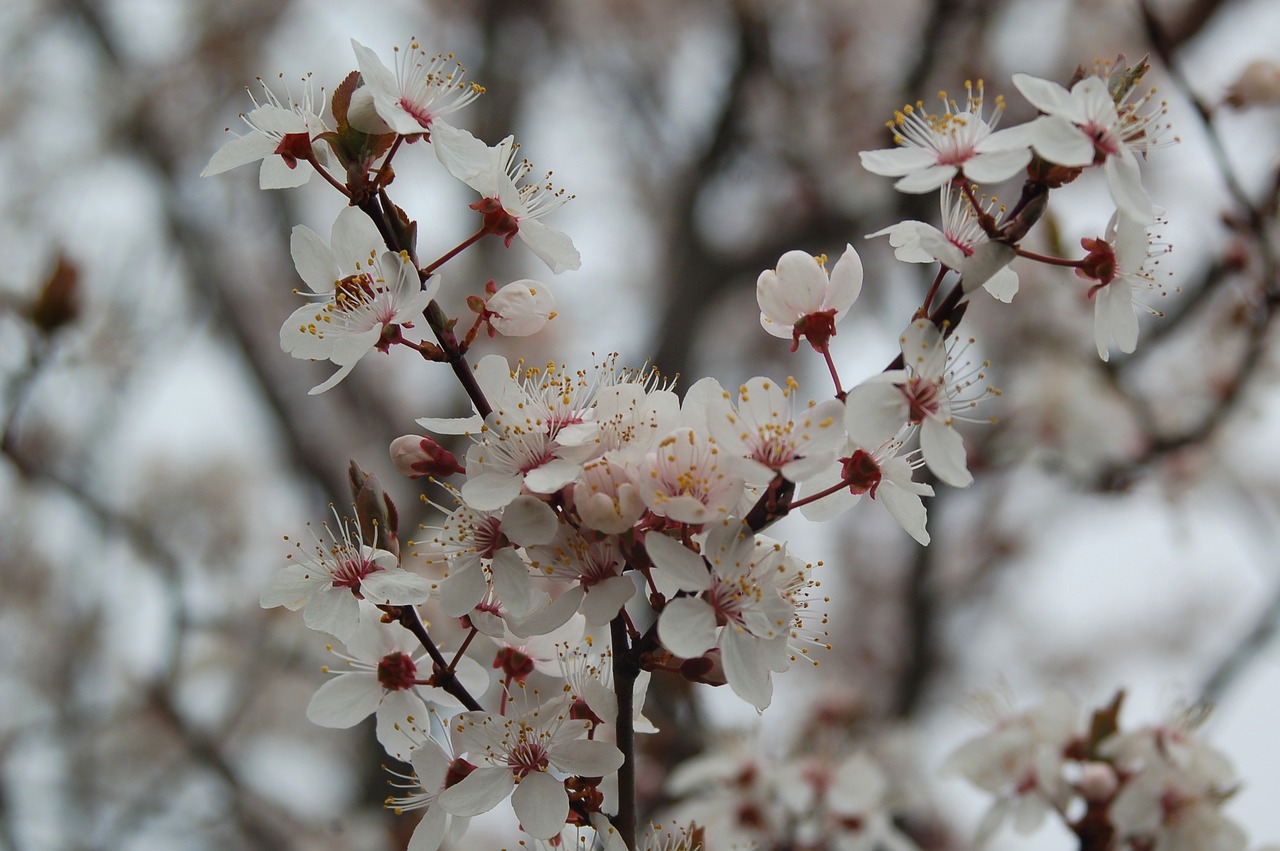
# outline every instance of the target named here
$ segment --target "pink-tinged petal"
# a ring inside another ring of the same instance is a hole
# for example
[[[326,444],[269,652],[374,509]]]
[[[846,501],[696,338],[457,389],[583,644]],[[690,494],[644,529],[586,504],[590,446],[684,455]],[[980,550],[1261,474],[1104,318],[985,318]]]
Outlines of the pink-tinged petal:
[[[830,272],[830,284],[824,304],[824,309],[835,309],[837,320],[843,317],[860,295],[864,276],[863,264],[856,250],[850,245],[846,243],[846,250]]]
[[[895,182],[894,187],[898,191],[911,194],[922,194],[936,190],[944,186],[959,173],[958,167],[951,165],[935,165],[920,171],[911,173]]]
[[[351,44],[356,57],[362,80],[363,85],[371,91],[391,96],[398,94],[398,84],[395,76],[383,63],[373,51],[353,38]]]
[[[361,86],[352,95],[347,114],[347,119],[350,126],[362,132],[373,135],[381,135],[394,132],[392,128],[378,113],[375,98],[368,86]]]
[[[406,851],[438,851],[443,841],[449,821],[449,815],[442,807],[432,806],[427,809],[416,827],[407,846]]]
[[[1040,111],[1049,114],[1063,114],[1075,120],[1084,120],[1083,116],[1079,115],[1069,92],[1059,84],[1023,73],[1013,74],[1012,82],[1025,99]]]
[[[530,490],[536,493],[547,494],[552,494],[576,480],[581,473],[582,465],[563,458],[556,458],[526,473],[524,479],[524,485]]]
[[[920,147],[910,146],[860,152],[859,157],[863,168],[872,173],[883,176],[902,176],[935,164],[938,156],[935,152]]]
[[[522,491],[523,481],[517,476],[486,472],[473,476],[466,481],[460,490],[461,495],[466,504],[480,511],[494,511],[507,505]]]
[[[919,495],[907,491],[888,481],[882,481],[877,491],[877,497],[903,529],[922,545],[929,545],[930,537],[926,530],[927,512]]]
[[[234,168],[272,156],[278,144],[271,138],[259,132],[251,132],[243,136],[233,137],[214,153],[208,164],[201,174],[202,177],[217,175]]]
[[[846,397],[844,425],[849,437],[857,446],[866,450],[874,450],[898,432],[907,421],[909,414],[909,405],[905,396],[896,385],[885,380],[872,380],[859,385],[850,390]]]
[[[711,581],[707,566],[702,556],[693,552],[674,539],[653,531],[645,536],[645,548],[655,567],[673,581],[680,590],[701,591],[711,587]]]
[[[917,263],[932,263],[938,259],[930,252],[922,249],[922,235],[932,232],[944,239],[943,235],[930,225],[912,220],[902,222],[868,235],[868,239],[888,235],[891,246],[895,249],[895,257],[902,262]]]
[[[982,183],[991,183],[1003,181],[1022,171],[1031,160],[1032,154],[1029,147],[1015,150],[979,153],[968,160],[963,167],[966,177]]]
[[[1103,165],[1103,170],[1108,182],[1110,193],[1120,212],[1125,216],[1142,225],[1153,224],[1155,217],[1153,206],[1141,184],[1140,170],[1136,157],[1126,146],[1118,153],[1107,158]]]
[[[556,514],[545,502],[530,496],[520,496],[513,500],[504,510],[501,522],[502,532],[514,543],[520,546],[536,546],[550,543],[556,534],[559,524]]]
[[[630,579],[624,576],[616,576],[607,579],[590,588],[582,605],[582,611],[588,624],[592,626],[602,626],[616,616],[621,608],[636,592],[636,587]]]
[[[349,728],[365,719],[377,709],[382,697],[382,690],[374,676],[360,673],[345,673],[337,676],[324,683],[311,699],[306,711],[307,718],[317,725],[330,728]]]
[[[931,259],[936,259],[949,268],[958,269],[962,267],[966,258],[964,252],[941,232],[933,228],[922,230],[919,236],[920,248],[931,256]]]
[[[920,443],[924,459],[930,470],[944,482],[956,488],[963,488],[972,483],[973,478],[967,469],[967,456],[961,436],[953,427],[945,424],[934,417],[924,419],[920,432]]]
[[[495,554],[492,560],[492,570],[494,590],[499,600],[514,618],[521,618],[528,614],[533,598],[533,589],[528,567],[513,548],[504,548]]]
[[[340,276],[339,267],[329,246],[319,234],[309,228],[300,225],[295,227],[291,233],[291,255],[299,275],[314,293],[331,293]]]
[[[359,263],[361,269],[368,269],[371,260],[383,254],[387,249],[377,228],[366,214],[355,207],[344,207],[337,217],[333,226],[331,243],[334,255],[344,269],[354,267],[355,263]]]
[[[760,651],[759,640],[734,625],[725,626],[725,635],[722,644],[722,658],[727,680],[735,693],[761,712],[770,704],[772,696],[771,674]]]
[[[361,580],[360,589],[362,596],[376,604],[383,605],[414,605],[423,603],[430,597],[432,582],[425,577],[400,569],[373,572]]]
[[[1095,309],[1105,322],[1108,331],[1114,338],[1120,350],[1125,353],[1132,353],[1136,348],[1139,332],[1139,324],[1133,307],[1132,288],[1128,280],[1118,276],[1108,285],[1094,294],[1097,304]]]
[[[421,697],[409,690],[396,690],[386,694],[376,713],[376,737],[386,753],[401,761],[407,761],[418,740],[408,735],[406,728],[410,726],[409,718],[420,719],[426,717],[427,707]]]
[[[1036,119],[1028,126],[1027,131],[1036,152],[1047,161],[1068,167],[1082,167],[1093,163],[1095,151],[1091,140],[1086,134],[1067,119],[1059,115],[1046,115]]]
[[[585,777],[593,777],[606,776],[615,772],[623,765],[624,757],[620,750],[611,743],[598,740],[578,739],[566,743],[556,749],[550,758],[551,765],[567,774]]]
[[[512,806],[525,832],[538,839],[548,839],[558,835],[564,826],[569,810],[569,800],[563,782],[544,772],[536,772],[523,778],[512,794]]]
[[[510,769],[494,766],[483,766],[473,771],[459,783],[443,791],[437,799],[436,804],[455,816],[473,817],[491,810],[508,797],[514,785],[514,776]]]
[[[698,658],[716,645],[716,630],[715,613],[706,602],[694,597],[681,597],[668,602],[660,617],[658,634],[664,646],[675,655],[687,659]]]
[[[578,270],[581,265],[580,253],[574,246],[571,238],[562,231],[552,228],[535,219],[526,217],[519,220],[518,236],[548,267],[552,272],[558,274],[567,270]]]

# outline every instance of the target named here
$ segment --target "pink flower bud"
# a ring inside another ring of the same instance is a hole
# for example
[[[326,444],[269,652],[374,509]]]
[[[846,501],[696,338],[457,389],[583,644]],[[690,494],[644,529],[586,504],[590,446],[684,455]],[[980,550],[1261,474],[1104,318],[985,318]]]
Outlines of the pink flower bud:
[[[413,435],[405,435],[393,441],[390,447],[390,456],[397,469],[411,479],[417,479],[427,476],[436,476],[443,477],[466,472],[454,455],[440,446],[432,438]]]
[[[1118,786],[1118,779],[1115,771],[1109,764],[1102,762],[1090,762],[1083,765],[1080,781],[1080,791],[1088,801],[1099,802],[1107,800],[1115,793]]]

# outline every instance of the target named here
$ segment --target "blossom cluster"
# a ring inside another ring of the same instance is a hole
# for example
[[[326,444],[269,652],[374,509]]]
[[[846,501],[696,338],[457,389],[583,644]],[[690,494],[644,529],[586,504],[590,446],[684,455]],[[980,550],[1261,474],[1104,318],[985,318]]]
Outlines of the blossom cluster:
[[[802,659],[817,665],[827,644],[828,615],[817,567],[764,530],[794,509],[813,521],[834,518],[867,495],[921,545],[930,542],[925,503],[936,482],[962,489],[973,481],[960,423],[982,421],[976,408],[995,395],[974,341],[956,333],[972,294],[980,288],[1007,302],[1018,292],[1014,258],[1075,268],[1096,305],[1096,344],[1105,360],[1111,338],[1127,353],[1136,346],[1138,295],[1155,286],[1149,230],[1158,216],[1141,185],[1138,159],[1155,147],[1161,128],[1149,94],[1131,98],[1146,66],[1082,73],[1070,88],[1019,74],[1013,84],[1042,115],[1019,127],[994,129],[1004,101],[988,116],[981,82],[937,114],[907,106],[890,122],[896,147],[861,155],[869,172],[897,177],[902,192],[940,192],[941,226],[905,221],[880,230],[903,262],[940,264],[933,287],[899,335],[898,355],[887,368],[845,389],[831,342],[861,293],[865,270],[852,244],[835,259],[789,250],[757,278],[762,330],[822,356],[834,389],[803,394],[797,380],[757,376],[731,388],[705,377],[683,391],[653,370],[626,368],[611,355],[586,368],[467,356],[484,337],[534,335],[556,316],[551,288],[539,281],[480,282],[465,296],[471,325],[440,308],[441,267],[486,236],[527,247],[553,273],[579,268],[580,256],[569,236],[541,220],[572,198],[535,173],[512,136],[490,146],[454,124],[454,114],[484,94],[450,55],[429,56],[415,41],[396,53],[392,69],[366,46],[353,42],[357,68],[334,91],[329,107],[308,88],[298,103],[268,92],[243,118],[251,130],[214,154],[206,175],[261,160],[261,187],[287,189],[318,175],[347,199],[328,238],[299,225],[290,239],[304,302],[280,328],[281,346],[296,358],[331,362],[338,370],[310,392],[323,393],[348,377],[365,354],[403,346],[452,369],[472,403],[471,417],[425,416],[390,448],[396,469],[431,486],[442,516],[401,547],[395,508],[372,477],[352,466],[355,518],[338,518],[267,585],[260,603],[302,611],[305,625],[334,637],[340,664],[307,709],[321,726],[350,727],[373,714],[380,744],[411,769],[396,773],[389,808],[423,813],[411,848],[430,851],[466,832],[469,820],[508,802],[527,835],[552,845],[585,830],[609,848],[699,847],[712,817],[700,809],[674,834],[636,835],[633,734],[652,730],[642,713],[650,672],[663,671],[728,689],[761,712],[773,701],[774,678]],[[864,753],[794,768],[794,784],[775,778],[766,798],[799,822],[806,839],[837,834],[836,848],[914,848],[883,812],[884,773]],[[403,150],[426,151],[479,198],[468,205],[476,233],[429,263],[419,258],[419,226],[390,200],[391,162]],[[1041,257],[1020,247],[1052,191],[1095,166],[1104,174],[1117,210],[1079,261]],[[1114,750],[1118,819],[1158,763],[1135,744]],[[978,185],[1023,178],[1022,199],[1011,211],[978,197]],[[721,769],[688,767],[677,787]]]

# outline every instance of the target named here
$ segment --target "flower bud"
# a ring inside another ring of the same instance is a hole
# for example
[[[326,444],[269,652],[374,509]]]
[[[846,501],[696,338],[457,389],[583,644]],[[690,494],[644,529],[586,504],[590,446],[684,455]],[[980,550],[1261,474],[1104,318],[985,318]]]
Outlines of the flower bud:
[[[1118,786],[1118,779],[1115,771],[1109,764],[1102,762],[1090,762],[1083,766],[1079,784],[1081,792],[1088,801],[1099,802],[1108,800],[1115,792]]]
[[[406,435],[394,440],[390,446],[390,456],[396,468],[410,479],[419,479],[426,476],[434,476],[443,477],[465,472],[454,454],[443,448],[431,438],[414,435]]]

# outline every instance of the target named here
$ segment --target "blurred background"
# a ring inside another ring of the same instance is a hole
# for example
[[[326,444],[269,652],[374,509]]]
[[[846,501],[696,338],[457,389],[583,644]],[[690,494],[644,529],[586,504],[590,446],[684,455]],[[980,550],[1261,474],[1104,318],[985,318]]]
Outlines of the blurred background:
[[[1093,707],[1128,689],[1124,720],[1136,727],[1206,698],[1218,707],[1204,731],[1234,761],[1244,785],[1228,809],[1257,843],[1280,840],[1280,735],[1273,720],[1280,670],[1270,639],[1280,607],[1280,413],[1275,348],[1280,81],[1263,65],[1238,82],[1252,61],[1280,62],[1280,6],[1271,0],[1161,0],[1144,12],[1134,0],[646,0],[381,0],[6,0],[0,6],[0,647],[0,849],[402,848],[414,821],[385,813],[385,760],[370,729],[320,730],[303,717],[327,654],[295,614],[258,608],[259,591],[306,525],[349,503],[347,459],[378,475],[401,508],[403,538],[427,517],[418,486],[395,475],[386,446],[422,415],[461,415],[466,408],[447,371],[398,352],[367,357],[337,389],[307,396],[331,369],[282,354],[277,329],[297,303],[287,234],[299,222],[327,235],[343,200],[318,180],[294,191],[260,192],[254,166],[208,180],[197,176],[245,111],[255,75],[300,94],[304,74],[330,91],[355,65],[351,37],[385,57],[415,35],[428,51],[453,51],[489,92],[457,119],[490,144],[514,132],[526,157],[577,197],[548,220],[575,238],[583,268],[553,279],[524,247],[485,243],[447,266],[443,303],[455,315],[487,279],[543,278],[554,289],[559,318],[510,354],[582,365],[607,352],[693,380],[795,375],[815,399],[827,392],[818,359],[760,331],[753,281],[793,247],[836,256],[852,243],[866,261],[864,293],[834,342],[846,386],[884,367],[933,270],[896,263],[885,241],[862,236],[907,218],[937,222],[937,196],[903,196],[860,168],[856,152],[889,145],[884,123],[898,107],[980,79],[1009,99],[1005,125],[1033,115],[1008,80],[1018,70],[1066,83],[1079,63],[1149,54],[1179,142],[1153,154],[1143,180],[1166,213],[1163,318],[1144,318],[1137,354],[1098,361],[1086,288],[1066,270],[1017,263],[1023,288],[1010,307],[977,293],[965,323],[1003,396],[983,411],[1001,421],[964,430],[977,483],[929,502],[932,547],[920,549],[872,502],[826,528],[787,519],[775,533],[825,572],[835,648],[817,669],[788,672],[763,719],[719,691],[656,680],[648,709],[663,731],[646,745],[646,805],[660,805],[664,773],[729,728],[758,730],[763,751],[786,749],[817,710],[891,757],[895,780],[912,776],[917,839],[925,848],[962,849],[988,801],[936,772],[946,754],[983,727],[964,711],[973,692],[994,689],[1030,706],[1059,684]],[[410,146],[397,157],[392,197],[420,222],[419,255],[438,256],[471,232],[470,193]],[[1027,246],[1068,257],[1105,227],[1111,207],[1098,174],[1062,191]],[[1034,848],[1073,848],[1066,831],[1047,827]]]

